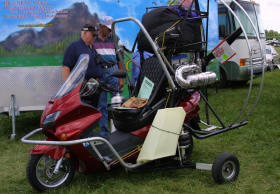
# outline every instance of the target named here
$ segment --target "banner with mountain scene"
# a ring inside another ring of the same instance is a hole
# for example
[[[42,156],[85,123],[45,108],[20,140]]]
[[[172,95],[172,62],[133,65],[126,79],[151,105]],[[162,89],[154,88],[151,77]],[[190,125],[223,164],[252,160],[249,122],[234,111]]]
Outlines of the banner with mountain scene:
[[[127,17],[134,17],[141,20],[142,16],[146,11],[146,7],[166,5],[173,1],[163,0],[107,0],[62,0],[58,1],[54,0],[1,0],[0,13],[0,22],[1,26],[0,37],[0,67],[14,67],[37,66],[58,66],[62,65],[62,59],[65,50],[70,43],[80,38],[80,30],[83,25],[87,23],[98,26],[99,20],[102,16],[109,15],[116,19]],[[137,25],[132,22],[126,22],[117,24],[117,34],[120,38],[126,47],[131,48],[134,42],[139,29]],[[211,33],[209,38],[210,42],[218,42],[217,35],[212,28]],[[206,0],[200,0],[201,10],[206,10]],[[211,24],[217,23],[217,16],[210,16]],[[210,0],[215,5],[215,0]]]

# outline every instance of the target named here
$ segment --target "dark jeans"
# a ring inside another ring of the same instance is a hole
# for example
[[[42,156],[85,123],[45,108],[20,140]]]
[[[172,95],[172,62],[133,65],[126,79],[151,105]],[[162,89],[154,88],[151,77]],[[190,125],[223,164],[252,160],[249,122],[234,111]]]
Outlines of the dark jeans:
[[[107,93],[109,92],[102,91],[99,98],[98,106],[98,110],[102,113],[102,117],[101,117],[99,122],[100,132],[101,135],[107,135],[111,132],[108,129],[108,122],[107,97]],[[105,69],[105,71],[101,79],[101,81],[107,81],[106,83],[114,87],[114,88],[118,88],[119,87],[118,84],[119,79],[115,77],[111,77],[107,79],[106,78],[111,75],[114,70],[118,69],[117,65],[114,65],[114,66],[108,69]],[[115,96],[117,94],[114,92],[112,92],[110,93],[111,97]]]

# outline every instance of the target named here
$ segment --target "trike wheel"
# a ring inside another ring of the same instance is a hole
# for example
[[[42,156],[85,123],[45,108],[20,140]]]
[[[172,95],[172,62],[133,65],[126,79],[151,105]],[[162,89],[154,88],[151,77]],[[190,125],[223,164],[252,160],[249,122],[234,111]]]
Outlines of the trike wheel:
[[[237,179],[239,172],[239,162],[236,156],[230,153],[226,153],[219,155],[215,160],[212,167],[212,174],[214,181],[220,184],[227,182],[231,182]]]
[[[57,161],[49,156],[50,155],[41,154],[39,155],[31,155],[29,161],[27,165],[27,177],[32,187],[39,191],[45,191],[43,190],[53,189],[61,186],[70,183],[75,173],[75,168],[74,161],[71,159],[64,158],[58,171],[55,175],[53,172],[56,165]]]

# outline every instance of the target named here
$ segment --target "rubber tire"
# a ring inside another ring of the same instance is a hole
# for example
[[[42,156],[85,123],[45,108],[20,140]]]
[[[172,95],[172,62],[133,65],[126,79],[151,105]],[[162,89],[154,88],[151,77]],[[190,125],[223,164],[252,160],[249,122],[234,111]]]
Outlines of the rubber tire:
[[[236,81],[232,82],[232,86],[241,86],[241,87],[246,85],[248,81],[249,80],[244,80],[242,81]]]
[[[185,151],[187,152],[185,153],[186,155],[187,160],[189,160],[190,157],[193,151],[194,146],[193,142],[193,138],[191,134],[190,133],[189,131],[188,136],[188,137],[182,141],[180,141],[184,144],[186,144],[190,145]]]
[[[190,143],[190,147],[188,149],[187,147],[186,154],[187,158],[190,158],[192,154],[194,148],[193,139],[192,135],[189,133],[190,138],[189,139]]]
[[[239,174],[240,167],[239,162],[236,156],[230,153],[224,153],[220,155],[215,159],[215,160],[212,167],[212,176],[215,182],[219,184],[222,184],[226,182],[231,182],[237,179],[237,178]],[[236,168],[235,171],[234,175],[229,179],[225,179],[222,174],[222,169],[224,164],[230,161],[234,163]]]
[[[190,146],[186,151],[186,154],[188,158],[190,157],[193,151],[194,147],[193,137],[192,134],[191,134],[189,129],[184,129],[187,130],[189,132],[189,136]],[[199,116],[198,118],[194,118],[188,123],[190,127],[196,130],[201,130],[199,125],[198,123],[200,119]]]
[[[31,155],[29,161],[27,165],[26,172],[28,180],[31,186],[35,189],[40,192],[51,189],[56,189],[52,187],[47,187],[41,184],[38,180],[36,176],[36,168],[37,164],[42,156],[44,155],[42,154],[33,154],[35,155]],[[68,159],[70,162],[70,173],[66,180],[61,184],[58,187],[69,184],[72,180],[75,174],[75,164],[72,158]]]
[[[228,83],[225,71],[221,68],[220,71],[220,80],[218,84],[218,87],[221,88],[226,88],[228,85]]]

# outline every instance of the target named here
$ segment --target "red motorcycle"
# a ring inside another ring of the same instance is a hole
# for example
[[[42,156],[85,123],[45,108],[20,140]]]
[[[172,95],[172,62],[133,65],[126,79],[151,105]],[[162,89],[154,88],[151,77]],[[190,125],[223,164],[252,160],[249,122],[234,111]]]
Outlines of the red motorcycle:
[[[189,159],[193,149],[193,137],[203,139],[243,126],[246,122],[225,126],[219,118],[222,127],[211,126],[204,123],[208,128],[200,129],[201,123],[199,116],[199,104],[201,97],[212,111],[214,111],[204,94],[199,90],[200,86],[212,83],[217,79],[214,73],[199,71],[199,64],[202,60],[199,56],[200,51],[193,52],[194,60],[191,64],[176,64],[166,67],[167,61],[161,54],[157,46],[150,38],[149,41],[156,55],[145,60],[141,65],[141,72],[136,85],[131,91],[131,96],[138,96],[143,85],[152,83],[152,91],[145,106],[140,108],[109,107],[117,131],[103,138],[95,129],[102,114],[96,108],[99,94],[102,90],[109,91],[117,91],[116,89],[95,79],[84,80],[89,60],[87,55],[81,55],[75,67],[56,95],[48,102],[41,118],[41,128],[35,130],[23,137],[21,142],[32,144],[37,144],[30,153],[30,159],[27,165],[27,177],[32,187],[39,191],[56,188],[69,183],[73,178],[76,171],[83,173],[92,173],[111,169],[121,165],[128,171],[139,172],[146,170],[157,170],[175,168],[191,168],[211,170],[214,180],[218,183],[234,181],[239,173],[239,163],[237,157],[228,153],[218,156],[213,164],[207,164],[191,162]],[[186,114],[181,131],[178,135],[176,153],[173,155],[146,162],[137,162],[136,160],[159,109],[182,107]],[[112,28],[114,37],[114,23],[131,20],[138,24],[145,36],[150,37],[145,28],[139,21],[133,18],[127,18],[114,21]],[[46,140],[27,140],[39,131],[46,135]],[[111,76],[122,77],[127,77],[127,73],[122,71],[115,71]],[[243,31],[239,30],[226,40],[230,43]],[[208,61],[214,56],[210,55],[203,60]],[[172,74],[172,67],[176,70]],[[166,37],[170,36],[167,32]],[[147,79],[151,81],[146,83]]]

